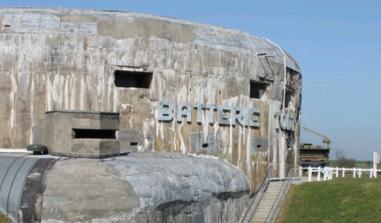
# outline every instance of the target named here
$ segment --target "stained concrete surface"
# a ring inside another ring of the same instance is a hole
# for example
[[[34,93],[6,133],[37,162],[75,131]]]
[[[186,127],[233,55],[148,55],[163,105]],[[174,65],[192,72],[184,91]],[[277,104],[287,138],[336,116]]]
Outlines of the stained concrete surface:
[[[301,71],[295,60],[286,53],[286,65],[283,59],[284,51],[267,39],[250,35],[239,31],[162,17],[126,12],[111,12],[86,10],[12,8],[2,8],[0,12],[0,115],[0,147],[9,148],[17,148],[24,147],[31,142],[34,134],[33,127],[39,125],[46,111],[61,110],[120,112],[120,130],[135,132],[138,151],[161,151],[185,153],[194,153],[191,148],[191,135],[198,134],[206,139],[211,138],[219,139],[218,150],[214,148],[207,149],[201,153],[212,154],[230,161],[249,177],[253,192],[262,183],[270,164],[275,175],[283,176],[291,166],[295,166],[299,139],[299,115],[301,99]],[[216,123],[212,126],[206,121],[200,125],[195,122],[191,124],[174,122],[166,123],[157,121],[157,104],[164,100],[171,100],[176,103],[203,104],[213,104],[247,108],[254,107],[260,110],[260,128],[250,128],[239,126],[221,126]],[[119,88],[114,85],[114,72],[121,69],[137,69],[154,74],[149,89],[135,88]],[[278,131],[275,114],[283,109],[294,114],[297,121],[297,126],[295,132]],[[250,81],[263,82],[269,84],[262,97],[257,99],[250,97]],[[268,140],[268,147],[260,150],[253,149],[251,142],[259,138]],[[287,99],[287,108],[283,108],[283,101]],[[287,74],[283,74],[285,64],[287,68]]]
[[[226,161],[213,157],[198,157],[172,153],[137,153],[126,156],[122,156],[100,160],[94,159],[81,159],[67,158],[58,160],[51,170],[47,172],[45,183],[46,187],[43,195],[42,210],[42,222],[184,222],[237,222],[244,211],[247,205],[250,186],[248,178],[238,169]]]

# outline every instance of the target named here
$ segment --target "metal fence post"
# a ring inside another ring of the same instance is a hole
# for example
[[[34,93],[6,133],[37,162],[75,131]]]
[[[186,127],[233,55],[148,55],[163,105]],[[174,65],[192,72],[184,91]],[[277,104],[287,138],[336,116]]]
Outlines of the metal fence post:
[[[302,177],[302,173],[303,169],[302,171],[302,166],[299,166],[299,177]]]
[[[318,170],[317,177],[317,181],[320,181],[321,173],[321,168],[319,165]]]
[[[333,176],[333,168],[330,168],[329,180],[332,180]],[[337,170],[336,177],[338,174],[338,168],[335,169]]]
[[[327,174],[326,169],[326,167],[324,167],[322,171],[323,171],[323,181],[326,181]]]

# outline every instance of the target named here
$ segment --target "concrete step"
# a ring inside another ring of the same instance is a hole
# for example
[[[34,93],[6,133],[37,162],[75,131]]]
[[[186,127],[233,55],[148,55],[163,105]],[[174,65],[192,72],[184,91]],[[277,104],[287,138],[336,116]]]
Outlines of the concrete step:
[[[275,201],[275,200],[277,196],[272,196],[270,197],[266,197],[261,200],[263,201]]]
[[[271,206],[263,206],[262,208],[258,208],[258,213],[267,212],[269,212],[269,209],[271,209]]]
[[[271,205],[276,202],[275,201],[275,200],[268,201],[264,200],[266,201],[262,200],[260,205],[257,207],[261,207],[262,205],[265,206]]]
[[[266,199],[270,199],[277,196],[279,194],[277,193],[270,192],[270,193],[267,194],[267,192],[263,198]]]
[[[278,194],[269,194],[266,196],[264,196],[262,200],[267,200],[271,199],[276,198]]]
[[[258,209],[258,214],[269,213],[269,209],[271,209],[271,207],[266,207],[265,209],[259,210]],[[254,214],[254,216],[255,216],[255,215]]]
[[[253,216],[256,218],[265,217],[268,215],[268,212],[263,212],[259,213]]]
[[[266,188],[268,189],[265,191],[277,191],[282,187],[274,187],[270,188]]]
[[[258,207],[258,208],[263,207],[264,207],[268,208],[266,207],[271,206],[275,203],[273,202],[262,202],[264,203],[259,206]]]
[[[276,189],[278,189],[282,187],[280,186],[273,186],[275,187],[271,187],[267,188],[267,190]]]
[[[258,217],[265,217],[269,214],[268,213],[267,211],[261,211],[263,212],[259,212],[255,215],[253,216]]]
[[[268,215],[263,215],[261,216],[255,216],[254,219],[254,223],[255,221],[266,220],[267,216]]]
[[[266,191],[265,193],[265,197],[267,195],[278,194],[280,189],[276,189],[278,190],[274,190]]]
[[[268,213],[269,211],[267,207],[266,209],[258,210],[258,214]]]
[[[267,212],[266,214],[258,215],[254,216],[254,220],[261,220],[261,219],[265,220],[267,218],[268,214]]]
[[[264,203],[264,204],[267,203],[274,203],[275,201],[275,199],[263,199],[262,201],[261,199],[261,204]]]
[[[277,194],[279,192],[280,188],[278,189],[274,189],[266,191],[266,193],[276,193]]]
[[[277,196],[278,194],[279,193],[270,192],[270,193],[265,195],[264,198],[266,199],[270,199]]]
[[[281,189],[279,188],[273,188],[266,190],[266,192],[277,192]]]
[[[252,222],[257,223],[264,223],[266,219],[256,219]]]
[[[263,198],[262,200],[269,199],[271,199],[277,197],[278,193],[268,193],[270,194],[266,194]]]

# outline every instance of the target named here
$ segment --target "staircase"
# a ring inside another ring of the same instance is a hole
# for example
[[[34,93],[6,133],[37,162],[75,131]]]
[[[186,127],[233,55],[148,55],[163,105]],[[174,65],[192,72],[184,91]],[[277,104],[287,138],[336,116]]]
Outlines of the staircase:
[[[282,190],[282,185],[286,183],[287,182],[281,181],[271,181],[268,186],[256,210],[254,214],[253,221],[255,223],[264,223],[268,221],[271,216],[269,216],[271,211],[272,211],[277,201],[277,200],[283,191]]]
[[[291,183],[295,183],[300,182],[300,177],[295,177],[296,173],[292,167],[288,173],[287,178],[271,178],[271,167],[269,167],[267,178],[261,187],[258,191],[256,191],[255,195],[248,205],[248,207],[242,217],[240,223],[271,223],[275,221],[278,213],[283,203],[285,197],[290,187]]]

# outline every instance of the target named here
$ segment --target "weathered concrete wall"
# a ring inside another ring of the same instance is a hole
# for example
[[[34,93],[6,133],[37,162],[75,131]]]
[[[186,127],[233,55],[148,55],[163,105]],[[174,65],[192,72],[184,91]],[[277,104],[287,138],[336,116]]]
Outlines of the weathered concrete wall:
[[[284,145],[289,137],[288,147],[296,147],[298,131],[281,136],[273,113],[281,111],[284,98],[283,54],[277,47],[267,40],[236,31],[154,16],[122,12],[113,12],[37,9],[0,9],[0,114],[0,147],[25,147],[31,140],[33,134],[32,127],[38,124],[46,111],[57,110],[70,110],[116,112],[120,112],[120,129],[126,129],[143,138],[139,151],[166,151],[188,153],[193,153],[190,148],[190,135],[195,133],[220,139],[218,151],[205,151],[229,160],[241,169],[252,179],[253,190],[265,175],[269,162],[273,163],[274,172],[285,171],[286,162],[292,165],[294,158],[287,161],[287,157],[292,157]],[[260,128],[248,128],[237,125],[222,127],[217,124],[211,125],[204,121],[203,125],[172,122],[168,123],[157,122],[156,116],[158,101],[171,100],[176,103],[229,105],[235,107],[257,107],[260,111]],[[149,89],[117,88],[114,84],[114,70],[128,67],[153,72],[153,79]],[[300,106],[301,78],[299,67],[291,57],[287,56],[288,75],[286,84],[291,100],[287,109],[298,119]],[[249,97],[250,80],[264,81],[270,84],[262,99],[254,99]],[[268,139],[268,148],[260,151],[252,151],[251,142],[258,137]]]

